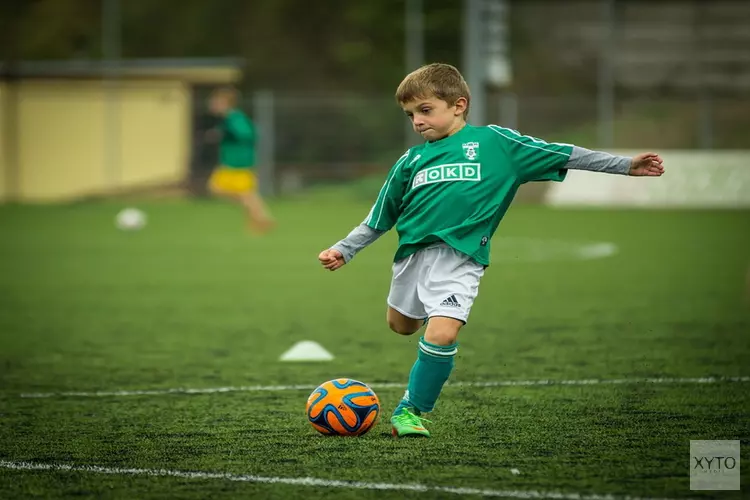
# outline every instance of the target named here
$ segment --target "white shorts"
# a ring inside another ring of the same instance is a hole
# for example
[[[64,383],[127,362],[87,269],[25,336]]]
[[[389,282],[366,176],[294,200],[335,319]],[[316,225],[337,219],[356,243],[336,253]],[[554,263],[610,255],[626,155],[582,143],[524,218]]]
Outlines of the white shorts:
[[[387,302],[389,306],[409,318],[422,319],[437,316],[443,316],[457,319],[466,323],[473,303],[478,293],[479,282],[484,273],[484,266],[445,244],[438,244],[419,251],[412,255],[393,264],[393,276]]]

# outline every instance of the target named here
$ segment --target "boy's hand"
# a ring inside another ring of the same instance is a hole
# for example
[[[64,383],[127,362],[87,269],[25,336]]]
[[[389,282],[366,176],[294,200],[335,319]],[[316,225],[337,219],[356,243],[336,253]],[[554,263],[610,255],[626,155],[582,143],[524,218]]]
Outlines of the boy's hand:
[[[660,176],[664,173],[663,160],[657,153],[643,153],[632,158],[630,170],[628,175],[633,176]]]
[[[335,271],[341,267],[346,263],[341,252],[337,250],[333,249],[327,249],[319,254],[319,259],[322,265],[327,269],[331,271]]]
[[[214,128],[206,130],[204,134],[204,138],[207,142],[212,143],[217,143],[221,140],[222,136],[221,130]]]

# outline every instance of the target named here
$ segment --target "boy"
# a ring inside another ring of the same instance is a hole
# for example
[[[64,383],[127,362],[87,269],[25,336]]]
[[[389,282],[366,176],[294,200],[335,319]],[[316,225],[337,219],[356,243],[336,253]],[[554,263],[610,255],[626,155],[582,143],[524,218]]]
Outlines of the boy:
[[[634,176],[659,176],[663,174],[662,159],[654,153],[641,154],[632,158],[620,157],[564,144],[548,143],[496,125],[475,127],[466,123],[470,100],[468,85],[455,67],[444,64],[429,64],[409,74],[397,88],[396,99],[426,142],[407,151],[393,166],[367,218],[344,239],[320,253],[319,260],[325,268],[333,271],[350,262],[354,255],[396,225],[400,241],[394,259],[392,281],[388,298],[387,321],[393,332],[410,336],[427,323],[426,331],[419,341],[417,359],[410,372],[407,391],[391,417],[394,437],[430,436],[420,415],[433,409],[443,386],[451,373],[458,347],[456,342],[459,331],[467,321],[484,270],[489,264],[490,240],[520,185],[530,181],[562,181],[571,168]]]
[[[235,89],[228,87],[214,90],[209,99],[209,110],[215,115],[223,118],[220,128],[208,131],[209,139],[220,141],[219,150],[220,166],[216,167],[209,178],[208,187],[213,194],[239,200],[247,212],[249,226],[262,232],[272,228],[272,220],[264,203],[257,191],[257,178],[254,172],[255,152],[255,132],[251,121],[237,106],[239,95]]]

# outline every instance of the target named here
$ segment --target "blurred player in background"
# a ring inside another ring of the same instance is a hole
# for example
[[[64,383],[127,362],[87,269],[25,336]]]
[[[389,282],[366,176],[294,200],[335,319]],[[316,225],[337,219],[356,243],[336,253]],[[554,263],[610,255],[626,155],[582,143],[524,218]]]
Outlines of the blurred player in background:
[[[406,151],[393,166],[367,218],[344,239],[319,254],[319,261],[332,272],[347,263],[360,251],[395,226],[399,235],[399,244],[394,258],[392,283],[388,299],[387,321],[392,331],[409,336],[427,324],[425,334],[419,339],[417,358],[410,372],[407,390],[391,418],[394,436],[430,436],[421,415],[432,410],[454,366],[459,331],[467,321],[483,275],[490,262],[491,239],[521,184],[534,181],[563,181],[569,168],[622,175],[656,177],[663,175],[662,159],[656,153],[642,153],[631,158],[593,151],[568,144],[549,143],[497,125],[473,126],[466,123],[470,101],[469,86],[455,67],[444,64],[430,64],[410,73],[396,90],[397,101],[425,142]]]
[[[211,113],[222,118],[220,126],[207,132],[207,139],[212,142],[219,142],[219,164],[211,174],[208,184],[211,193],[239,201],[246,210],[249,228],[264,233],[273,227],[274,222],[263,200],[258,192],[257,179],[255,172],[255,129],[250,119],[238,106],[239,92],[231,87],[222,87],[213,91],[209,99],[209,109]]]

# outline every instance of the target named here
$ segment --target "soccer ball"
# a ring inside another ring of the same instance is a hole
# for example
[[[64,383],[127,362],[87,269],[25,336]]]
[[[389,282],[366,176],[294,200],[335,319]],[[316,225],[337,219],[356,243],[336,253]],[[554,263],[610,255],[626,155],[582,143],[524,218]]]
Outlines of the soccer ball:
[[[125,208],[118,213],[116,217],[116,225],[118,229],[126,231],[141,230],[146,224],[146,216],[144,212],[136,208]]]
[[[314,390],[307,400],[306,411],[308,419],[313,427],[322,434],[327,435],[350,436],[360,436],[365,434],[376,424],[380,411],[380,406],[378,397],[366,384],[352,379],[342,378],[328,381],[322,384]]]

